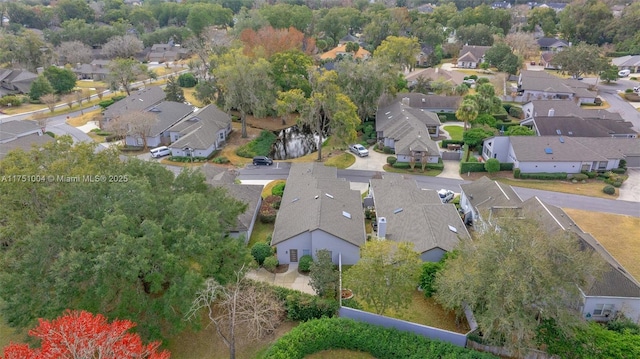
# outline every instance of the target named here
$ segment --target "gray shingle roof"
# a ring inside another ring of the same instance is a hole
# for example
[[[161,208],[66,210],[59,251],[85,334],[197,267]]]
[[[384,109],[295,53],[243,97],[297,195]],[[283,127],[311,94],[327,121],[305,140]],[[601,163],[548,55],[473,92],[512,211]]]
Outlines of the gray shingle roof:
[[[470,237],[454,205],[450,204],[442,204],[436,191],[419,189],[415,181],[411,179],[406,179],[397,174],[385,173],[382,179],[371,179],[370,181],[377,217],[385,217],[387,221],[387,230],[385,238],[389,240],[412,242],[417,252],[423,253],[436,248],[440,248],[446,251],[452,251],[461,239],[469,239]],[[449,226],[453,227],[457,232],[452,231]]]
[[[505,185],[484,176],[479,179],[467,184],[460,185],[461,188],[472,206],[478,210],[487,210],[496,207],[503,207],[514,208],[519,207],[522,202],[522,200],[516,193],[511,186]]]
[[[29,135],[23,136],[11,141],[4,143],[0,143],[0,159],[4,158],[9,152],[15,149],[21,149],[25,151],[29,151],[33,146],[41,147],[45,144],[54,141],[54,138],[48,135],[39,135],[34,133]],[[0,129],[4,131],[2,127],[5,124],[1,124]]]
[[[460,51],[459,54],[458,62],[479,62],[483,57],[486,51],[492,47],[488,46],[482,46],[468,45],[464,45]]]
[[[527,218],[531,218],[536,220],[542,224],[542,228],[550,232],[559,231],[570,231],[576,234],[580,240],[584,249],[589,248],[596,251],[606,261],[608,265],[602,277],[596,280],[588,286],[582,289],[586,296],[596,296],[633,297],[640,297],[640,283],[632,277],[612,255],[591,235],[582,231],[572,219],[561,208],[544,203],[538,197],[533,197],[522,203],[523,213]]]
[[[539,46],[542,47],[567,47],[570,45],[567,41],[560,39],[548,37],[544,37],[537,40]]]
[[[114,103],[106,109],[103,114],[106,119],[116,118],[124,113],[132,111],[142,111],[156,105],[165,99],[166,95],[163,89],[158,86],[154,86],[130,93],[132,94],[121,100]]]
[[[584,161],[605,161],[609,159],[621,158],[625,155],[640,153],[640,141],[637,139],[606,137],[577,137],[555,136],[511,136],[510,140],[517,159],[522,162],[543,162]]]
[[[429,111],[413,108],[408,105],[404,104],[400,101],[396,101],[389,105],[378,110],[376,117],[376,131],[383,132],[384,137],[392,138],[398,140],[410,133],[415,133],[423,131],[426,136],[429,136],[427,126],[440,126],[440,121],[438,117],[435,113]]]
[[[159,135],[177,122],[193,112],[193,106],[178,102],[164,101],[148,109],[148,112],[154,114],[157,120],[154,124],[150,132],[151,137]]]
[[[348,182],[337,178],[337,169],[333,167],[326,167],[318,163],[293,163],[291,167],[280,208],[276,220],[271,244],[275,245],[302,233],[317,230],[321,230],[357,246],[365,244],[364,216],[360,192],[356,190],[351,190]]]
[[[200,150],[207,149],[217,141],[217,132],[228,127],[231,122],[231,117],[226,113],[217,108],[214,104],[210,104],[182,120],[170,128],[170,132],[179,132],[181,136],[178,140],[169,146],[171,148],[180,148],[189,147]]]
[[[395,144],[395,150],[396,154],[405,155],[410,155],[412,151],[427,152],[429,156],[439,156],[440,154],[439,149],[436,143],[431,139],[429,135],[422,132],[414,132],[406,135],[399,139]]]
[[[247,208],[243,213],[238,216],[238,220],[236,225],[231,231],[245,231],[250,228],[256,208],[260,202],[263,186],[259,185],[251,185],[228,183],[220,183],[213,185],[226,189],[229,196],[234,198],[248,205]]]
[[[632,124],[629,122],[604,119],[586,119],[574,116],[556,116],[551,117],[545,116],[536,116],[533,121],[539,136],[552,136],[560,134],[564,136],[577,137],[610,137],[614,135],[636,135],[637,133],[631,128]]]
[[[592,110],[584,109],[571,100],[536,100],[526,103],[533,105],[533,117],[542,116],[548,116],[550,110],[553,110],[553,116],[578,116],[584,118],[602,118],[614,120],[621,120],[623,119],[619,113],[615,113],[604,110]]]
[[[7,140],[14,138],[20,137],[31,132],[37,131],[41,129],[35,121],[25,120],[13,120],[0,123],[0,143]]]

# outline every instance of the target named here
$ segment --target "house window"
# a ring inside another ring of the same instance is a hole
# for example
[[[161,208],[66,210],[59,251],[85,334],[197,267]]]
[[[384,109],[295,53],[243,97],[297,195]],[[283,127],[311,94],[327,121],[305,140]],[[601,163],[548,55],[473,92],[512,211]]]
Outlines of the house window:
[[[612,313],[614,309],[614,304],[596,304],[593,314],[593,316],[609,317]]]
[[[219,136],[219,137],[222,141],[224,138],[224,133],[220,133]]]
[[[607,164],[608,163],[604,161],[600,161],[598,165],[598,168],[602,170],[606,169]]]

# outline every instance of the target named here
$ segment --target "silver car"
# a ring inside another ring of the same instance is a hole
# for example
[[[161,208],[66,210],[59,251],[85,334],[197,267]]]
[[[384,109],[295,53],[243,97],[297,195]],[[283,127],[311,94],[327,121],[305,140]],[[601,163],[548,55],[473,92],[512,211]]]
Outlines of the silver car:
[[[356,154],[361,157],[365,157],[369,155],[369,151],[363,146],[360,144],[354,144],[350,146],[350,151]]]

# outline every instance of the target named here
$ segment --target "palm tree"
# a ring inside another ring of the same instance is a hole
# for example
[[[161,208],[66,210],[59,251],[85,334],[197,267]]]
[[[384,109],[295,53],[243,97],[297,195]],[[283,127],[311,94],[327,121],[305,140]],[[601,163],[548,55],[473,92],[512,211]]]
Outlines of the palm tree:
[[[478,107],[476,101],[468,98],[463,100],[455,114],[458,119],[464,121],[464,130],[467,131],[469,123],[476,119],[478,115]]]

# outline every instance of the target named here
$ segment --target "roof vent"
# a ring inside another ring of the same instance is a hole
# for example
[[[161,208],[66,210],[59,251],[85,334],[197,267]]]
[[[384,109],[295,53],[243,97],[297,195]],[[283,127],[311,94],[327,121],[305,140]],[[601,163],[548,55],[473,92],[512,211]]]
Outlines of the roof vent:
[[[545,148],[545,153],[548,154],[553,154],[553,150],[549,147],[546,147],[548,148]]]
[[[556,133],[557,135],[561,135],[562,133],[560,129],[556,129]]]
[[[570,135],[573,135],[573,133],[574,132],[570,131],[569,130],[568,135],[572,136]]]
[[[300,199],[297,197],[295,198],[290,202],[294,203],[292,202],[296,202]]]
[[[396,214],[397,214],[403,211],[403,208],[398,208],[394,210],[393,213]]]
[[[317,195],[313,198],[316,199],[320,198],[319,197],[319,195]]]
[[[449,230],[455,233],[457,233],[457,228],[451,225],[448,225]]]
[[[342,215],[347,218],[350,219],[351,219],[351,214],[349,212],[343,211],[342,210]]]
[[[559,138],[559,142],[562,143],[564,143],[564,139],[561,135]]]
[[[328,193],[325,193],[325,196],[332,199],[334,198],[334,196]]]

